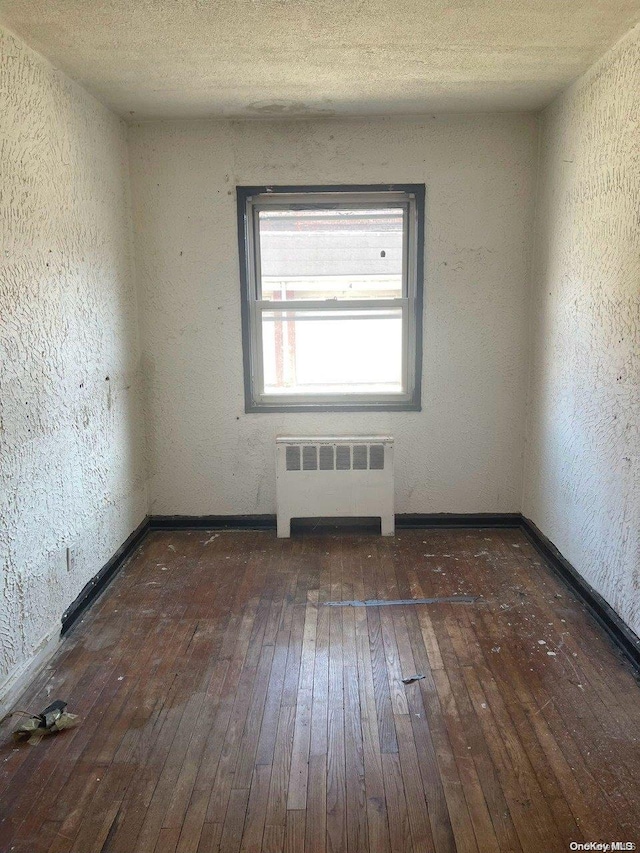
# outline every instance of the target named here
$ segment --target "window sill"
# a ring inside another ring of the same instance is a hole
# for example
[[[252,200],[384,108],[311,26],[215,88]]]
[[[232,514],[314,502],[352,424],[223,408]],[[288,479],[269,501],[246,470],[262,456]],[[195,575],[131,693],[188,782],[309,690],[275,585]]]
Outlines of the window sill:
[[[246,401],[245,408],[245,413],[284,413],[288,412],[295,413],[360,412],[386,412],[390,411],[401,412],[420,412],[422,408],[419,399],[418,401],[378,402],[371,402],[355,401],[351,403],[343,402],[304,402],[294,403],[278,401],[274,402],[264,402]]]

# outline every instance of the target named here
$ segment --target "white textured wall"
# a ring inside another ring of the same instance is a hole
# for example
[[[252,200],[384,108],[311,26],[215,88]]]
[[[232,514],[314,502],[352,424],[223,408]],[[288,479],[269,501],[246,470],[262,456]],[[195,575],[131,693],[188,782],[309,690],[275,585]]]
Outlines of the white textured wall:
[[[636,29],[544,113],[542,138],[535,283],[532,305],[533,338],[524,511],[636,632],[640,634],[640,28]]]
[[[50,634],[59,630],[62,612],[144,517],[146,508],[138,351],[128,195],[126,132],[123,123],[7,32],[0,32],[0,693]],[[66,546],[74,548],[74,566],[67,572]]]
[[[149,445],[150,512],[187,514],[275,512],[274,438],[276,434],[390,432],[397,441],[397,512],[519,511],[522,492],[522,458],[526,380],[526,317],[528,258],[534,192],[537,128],[535,117],[524,115],[439,116],[420,120],[353,120],[281,122],[160,122],[133,126],[129,133]],[[244,414],[235,184],[392,183],[425,182],[427,186],[426,270],[424,332],[423,409],[422,413]]]

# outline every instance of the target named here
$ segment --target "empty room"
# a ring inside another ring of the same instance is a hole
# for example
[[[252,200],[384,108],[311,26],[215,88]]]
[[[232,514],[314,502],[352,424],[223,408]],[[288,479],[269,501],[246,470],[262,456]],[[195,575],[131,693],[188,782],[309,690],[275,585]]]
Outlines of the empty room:
[[[0,0],[0,853],[552,853],[638,849],[640,837],[640,0],[21,0]]]

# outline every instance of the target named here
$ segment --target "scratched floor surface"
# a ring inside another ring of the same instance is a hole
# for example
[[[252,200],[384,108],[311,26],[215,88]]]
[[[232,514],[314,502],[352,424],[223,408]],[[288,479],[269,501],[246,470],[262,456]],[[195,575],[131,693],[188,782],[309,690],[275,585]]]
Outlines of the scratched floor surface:
[[[408,531],[390,539],[365,534],[308,532],[281,541],[271,532],[154,532],[65,641],[50,665],[31,685],[17,706],[37,710],[60,696],[83,724],[32,747],[11,743],[9,722],[0,727],[0,850],[15,853],[205,853],[212,851],[423,853],[427,851],[565,853],[571,841],[640,841],[640,691],[631,671],[578,602],[552,574],[520,531],[512,530]],[[326,601],[475,596],[476,601],[378,607],[326,607]],[[415,673],[426,677],[406,686],[401,679]]]

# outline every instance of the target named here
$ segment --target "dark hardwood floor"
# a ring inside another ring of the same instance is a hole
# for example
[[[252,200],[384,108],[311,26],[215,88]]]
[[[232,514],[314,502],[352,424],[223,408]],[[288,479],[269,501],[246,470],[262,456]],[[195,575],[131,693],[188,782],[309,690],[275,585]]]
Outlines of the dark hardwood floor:
[[[551,573],[519,530],[408,531],[388,540],[369,534],[307,532],[281,541],[271,532],[153,532],[106,592],[65,639],[52,663],[33,683],[17,706],[37,711],[58,696],[83,718],[81,726],[32,746],[11,743],[9,722],[0,727],[0,850],[15,853],[201,853],[212,851],[424,853],[428,851],[547,853],[569,850],[571,841],[640,842],[640,691],[631,671],[576,600]],[[464,595],[481,596],[477,602],[381,607],[326,607],[326,601]],[[425,678],[405,686],[402,677],[423,673]]]

